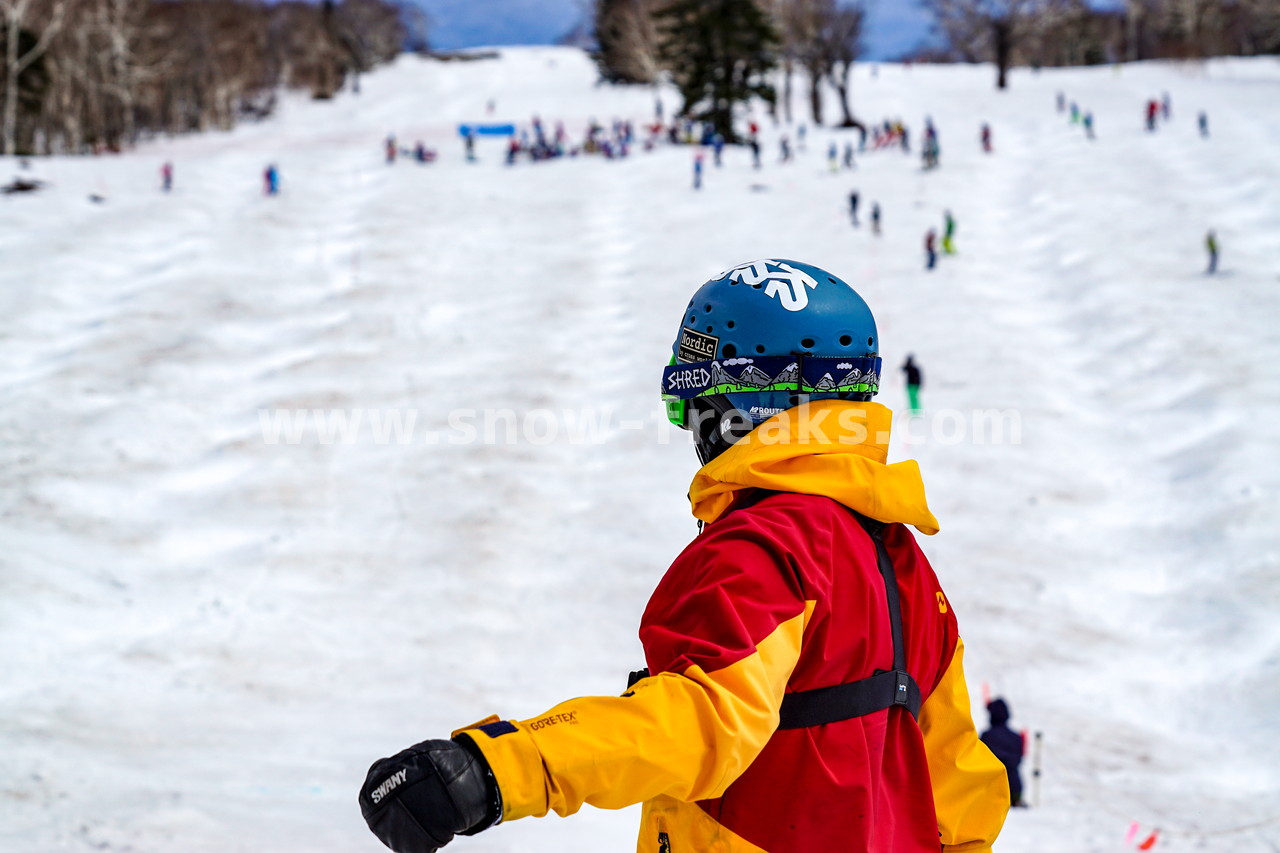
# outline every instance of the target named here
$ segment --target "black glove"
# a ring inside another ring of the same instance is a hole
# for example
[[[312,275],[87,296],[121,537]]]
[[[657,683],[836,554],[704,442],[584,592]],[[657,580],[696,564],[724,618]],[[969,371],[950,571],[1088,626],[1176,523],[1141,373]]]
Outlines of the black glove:
[[[452,840],[455,834],[474,834],[499,822],[501,818],[500,795],[493,775],[479,749],[463,734],[453,740],[429,740],[372,764],[359,796],[361,811],[370,828],[386,846],[397,853],[432,853]]]

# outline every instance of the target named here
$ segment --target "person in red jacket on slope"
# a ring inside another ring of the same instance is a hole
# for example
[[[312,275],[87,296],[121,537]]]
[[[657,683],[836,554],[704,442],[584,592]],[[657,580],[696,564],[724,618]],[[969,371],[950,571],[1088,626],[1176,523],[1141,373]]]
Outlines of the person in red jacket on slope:
[[[1011,802],[1005,768],[979,739],[970,714],[956,614],[908,526],[928,535],[938,532],[915,461],[886,464],[892,412],[870,399],[878,390],[881,363],[874,317],[855,289],[820,267],[770,258],[733,267],[702,285],[688,304],[661,382],[669,418],[692,433],[701,463],[689,492],[693,513],[704,527],[660,579],[638,629],[648,665],[622,695],[574,698],[528,720],[490,718],[373,763],[359,796],[362,813],[375,834],[397,853],[431,853],[454,838],[524,817],[574,813],[585,804],[614,809],[643,802],[637,851],[752,853],[927,853],[990,850]]]

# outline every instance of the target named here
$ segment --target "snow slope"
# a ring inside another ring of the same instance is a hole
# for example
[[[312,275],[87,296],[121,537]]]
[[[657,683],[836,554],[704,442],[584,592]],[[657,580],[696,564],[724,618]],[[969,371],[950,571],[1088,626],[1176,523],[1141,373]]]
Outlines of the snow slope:
[[[766,123],[766,167],[757,173],[737,149],[692,192],[690,150],[666,147],[614,163],[595,158],[505,168],[501,140],[481,140],[479,163],[466,164],[452,125],[481,119],[491,97],[501,120],[564,119],[576,137],[589,117],[648,119],[652,92],[595,86],[587,59],[570,49],[523,48],[494,61],[446,64],[405,57],[329,105],[287,98],[277,119],[225,133],[152,142],[125,156],[39,160],[31,168],[50,188],[0,202],[0,850],[321,851],[381,849],[360,820],[354,795],[371,760],[491,713],[526,718],[571,695],[618,692],[641,656],[634,628],[662,569],[695,532],[683,499],[696,459],[661,414],[656,382],[688,294],[710,274],[764,255],[808,259],[854,281],[878,315],[887,363],[913,352],[925,370],[928,419],[897,425],[892,456],[919,458],[942,534],[923,542],[961,618],[976,706],[982,683],[1011,700],[1015,724],[1045,733],[1042,806],[1011,815],[998,851],[1120,850],[1131,821],[1164,829],[1158,849],[1280,850],[1280,340],[1274,328],[1280,290],[1280,64],[1267,60],[1014,73],[1008,93],[993,92],[989,67],[857,68],[855,98],[860,116],[907,120],[917,149],[926,113],[940,128],[943,166],[932,174],[896,150],[861,155],[857,172],[831,175],[824,160],[829,131],[813,129],[797,164],[776,164],[776,129]],[[637,814],[586,810],[572,820],[524,820],[455,845],[467,851],[631,850]],[[361,413],[348,441],[268,441],[275,411]],[[948,207],[958,217],[957,254],[926,275],[920,241]],[[388,132],[441,149],[438,164],[382,163],[380,141]],[[850,188],[884,207],[884,236],[851,228],[844,211]],[[1095,113],[1100,138],[1091,142],[1052,107],[1059,89]],[[1153,136],[1141,130],[1141,103],[1166,90],[1173,95],[1174,119]],[[977,443],[974,411],[1006,412],[1004,441]],[[369,419],[414,418],[412,435],[378,441]],[[1206,229],[1223,244],[1222,273],[1203,276]],[[268,161],[280,164],[284,194],[264,199],[259,174]],[[880,398],[898,408],[905,394],[893,369]],[[173,160],[176,191],[158,192],[158,167]],[[980,122],[992,123],[996,153],[980,153]],[[1210,110],[1211,139],[1196,135],[1194,113]]]

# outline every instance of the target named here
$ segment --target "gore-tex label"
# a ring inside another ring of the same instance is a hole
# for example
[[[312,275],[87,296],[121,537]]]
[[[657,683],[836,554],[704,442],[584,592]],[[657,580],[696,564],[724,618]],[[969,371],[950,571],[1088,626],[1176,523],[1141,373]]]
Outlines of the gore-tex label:
[[[699,332],[686,328],[682,328],[677,351],[677,360],[685,363],[714,360],[719,341],[717,337]]]

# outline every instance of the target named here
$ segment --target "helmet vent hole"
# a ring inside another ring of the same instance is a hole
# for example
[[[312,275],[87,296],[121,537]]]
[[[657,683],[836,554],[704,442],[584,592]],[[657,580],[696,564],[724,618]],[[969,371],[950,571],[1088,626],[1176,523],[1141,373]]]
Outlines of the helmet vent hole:
[[[851,336],[847,335],[842,335],[839,340],[840,346],[848,347],[852,342]]]
[[[735,322],[731,320],[727,321],[726,325],[728,329],[733,329],[735,326]]]
[[[736,346],[730,343],[731,344],[725,344],[722,351],[723,356],[730,358],[736,357],[737,353]]]
[[[711,313],[712,311],[712,305],[707,303],[704,307],[704,312],[707,313]]]
[[[713,333],[713,326],[709,325],[707,326],[706,327],[706,332],[709,334]]]
[[[767,350],[763,345],[758,345],[754,348],[758,354],[762,354]]]
[[[867,340],[867,346],[870,347],[874,346],[874,338],[869,336]]]
[[[801,340],[801,345],[804,349],[808,350],[813,348],[815,344],[814,340],[811,338],[805,338]]]
[[[691,324],[696,323],[696,314],[690,314],[689,317],[689,323]]]
[[[751,283],[751,287],[755,289],[760,289],[763,287],[763,283],[759,282]]]
[[[836,278],[835,280],[834,277],[828,276],[828,281],[832,284],[837,284]]]

